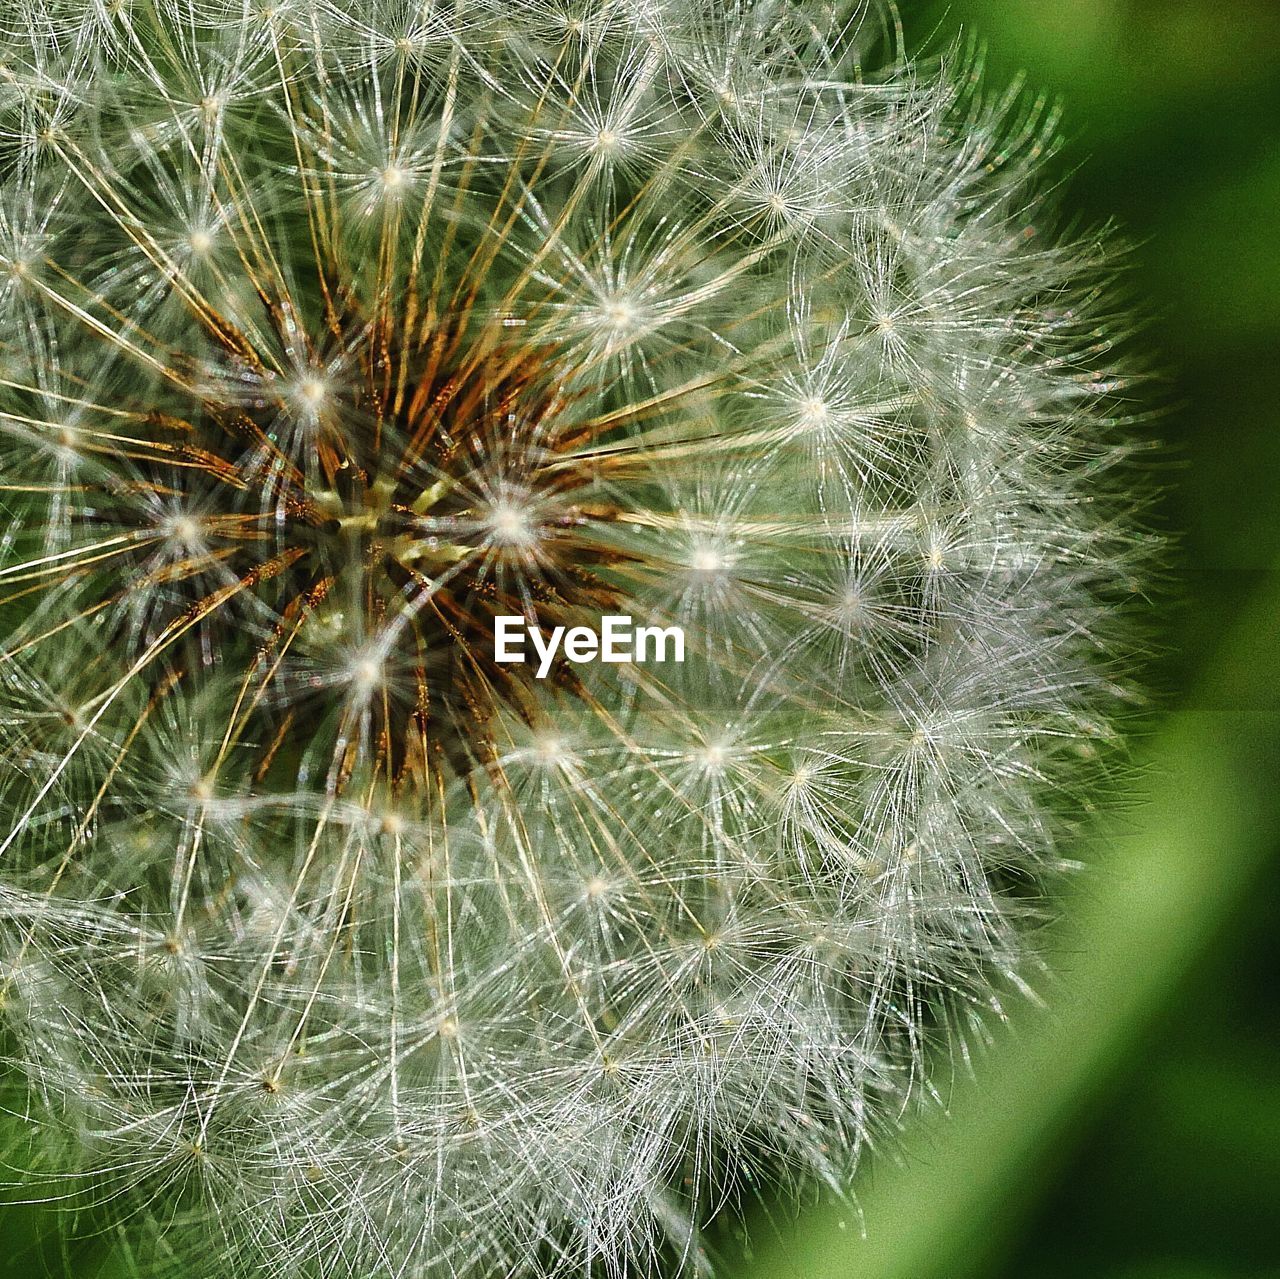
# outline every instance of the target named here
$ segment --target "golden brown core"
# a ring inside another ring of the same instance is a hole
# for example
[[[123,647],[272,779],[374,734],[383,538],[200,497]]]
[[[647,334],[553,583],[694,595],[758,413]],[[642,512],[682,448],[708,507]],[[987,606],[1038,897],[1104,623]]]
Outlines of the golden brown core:
[[[557,378],[553,351],[468,346],[465,322],[438,329],[429,340],[408,345],[390,339],[384,329],[350,320],[329,323],[342,368],[332,373],[308,346],[309,373],[289,381],[265,371],[237,331],[218,331],[226,359],[198,392],[202,407],[191,419],[153,413],[155,433],[181,442],[162,445],[142,469],[156,496],[187,496],[219,515],[191,521],[211,534],[206,552],[234,574],[238,587],[270,603],[279,619],[270,637],[244,658],[256,671],[246,702],[271,725],[262,741],[258,777],[299,756],[319,712],[306,693],[286,697],[284,685],[299,653],[339,674],[311,678],[315,690],[338,689],[354,760],[358,735],[376,740],[379,772],[396,784],[447,766],[460,772],[493,758],[495,714],[503,703],[528,723],[535,715],[528,667],[494,662],[494,617],[519,614],[544,627],[591,624],[620,599],[603,570],[626,557],[601,535],[620,510],[602,495],[592,463],[573,460],[590,431],[573,423],[574,398]],[[218,608],[204,616],[192,639],[192,662],[200,631],[216,630],[217,650],[226,653],[235,614]],[[298,325],[268,306],[277,334],[296,340]],[[556,677],[563,687],[577,684],[563,668]]]

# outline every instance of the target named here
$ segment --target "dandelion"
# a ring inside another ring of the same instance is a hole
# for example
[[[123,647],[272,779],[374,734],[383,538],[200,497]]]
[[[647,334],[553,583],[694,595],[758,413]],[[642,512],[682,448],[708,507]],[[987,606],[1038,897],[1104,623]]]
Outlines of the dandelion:
[[[977,97],[967,65],[925,75],[902,61],[886,14],[795,0],[22,0],[0,48],[0,1007],[8,1053],[93,1196],[116,1210],[151,1272],[487,1276],[704,1272],[706,1220],[753,1177],[843,1186],[926,1072],[925,1041],[974,1034],[1026,967],[1026,932],[1123,699],[1119,610],[1143,542],[1114,472],[1127,457],[1106,255],[1051,235],[1033,185],[1055,123],[1042,109]],[[578,661],[572,632],[620,615],[681,640],[682,661]],[[496,659],[498,618],[570,636],[546,672]]]

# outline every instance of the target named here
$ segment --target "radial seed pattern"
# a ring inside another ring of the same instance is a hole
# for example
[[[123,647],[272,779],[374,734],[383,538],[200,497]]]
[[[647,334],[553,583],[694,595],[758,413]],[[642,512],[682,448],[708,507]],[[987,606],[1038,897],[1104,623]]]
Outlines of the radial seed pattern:
[[[287,1276],[615,1274],[706,1266],[698,1227],[752,1170],[843,1185],[863,1143],[912,1093],[928,1036],[967,1035],[1015,975],[1043,873],[1058,863],[1064,811],[1113,729],[1115,615],[1137,542],[1108,473],[1123,457],[1104,258],[1096,244],[1054,243],[1034,179],[1054,126],[1043,106],[956,90],[969,69],[923,77],[896,57],[893,26],[872,13],[780,0],[36,0],[11,17],[0,53],[0,1008],[10,1053],[76,1162],[121,1209],[149,1268],[225,1274],[235,1261]],[[549,678],[493,660],[495,617],[595,627],[607,613],[686,632],[684,663],[556,663]]]

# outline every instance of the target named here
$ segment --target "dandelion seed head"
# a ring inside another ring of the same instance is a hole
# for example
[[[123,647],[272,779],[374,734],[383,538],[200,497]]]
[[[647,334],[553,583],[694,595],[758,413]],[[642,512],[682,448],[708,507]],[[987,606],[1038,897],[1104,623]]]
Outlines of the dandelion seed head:
[[[1039,178],[1055,120],[985,93],[965,62],[932,73],[904,63],[887,13],[789,0],[159,0],[26,0],[5,30],[0,99],[0,1017],[30,1100],[147,1269],[209,1275],[244,1269],[415,1276],[707,1274],[702,1228],[720,1202],[772,1180],[844,1188],[866,1143],[884,1138],[931,1066],[923,1045],[961,1041],[1006,977],[1030,964],[1028,938],[1082,795],[1112,757],[1128,647],[1122,599],[1149,552],[1126,488],[1128,387],[1106,244],[1058,236]],[[496,619],[519,617],[548,644],[616,618],[685,640],[684,659],[498,660]]]

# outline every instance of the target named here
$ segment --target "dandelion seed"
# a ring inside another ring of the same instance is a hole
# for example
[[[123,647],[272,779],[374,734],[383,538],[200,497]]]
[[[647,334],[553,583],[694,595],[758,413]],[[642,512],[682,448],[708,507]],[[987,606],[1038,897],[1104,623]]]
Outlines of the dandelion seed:
[[[536,540],[536,532],[531,522],[529,512],[510,501],[504,501],[497,504],[489,513],[488,522],[495,540],[502,544],[512,546],[529,546]]]

